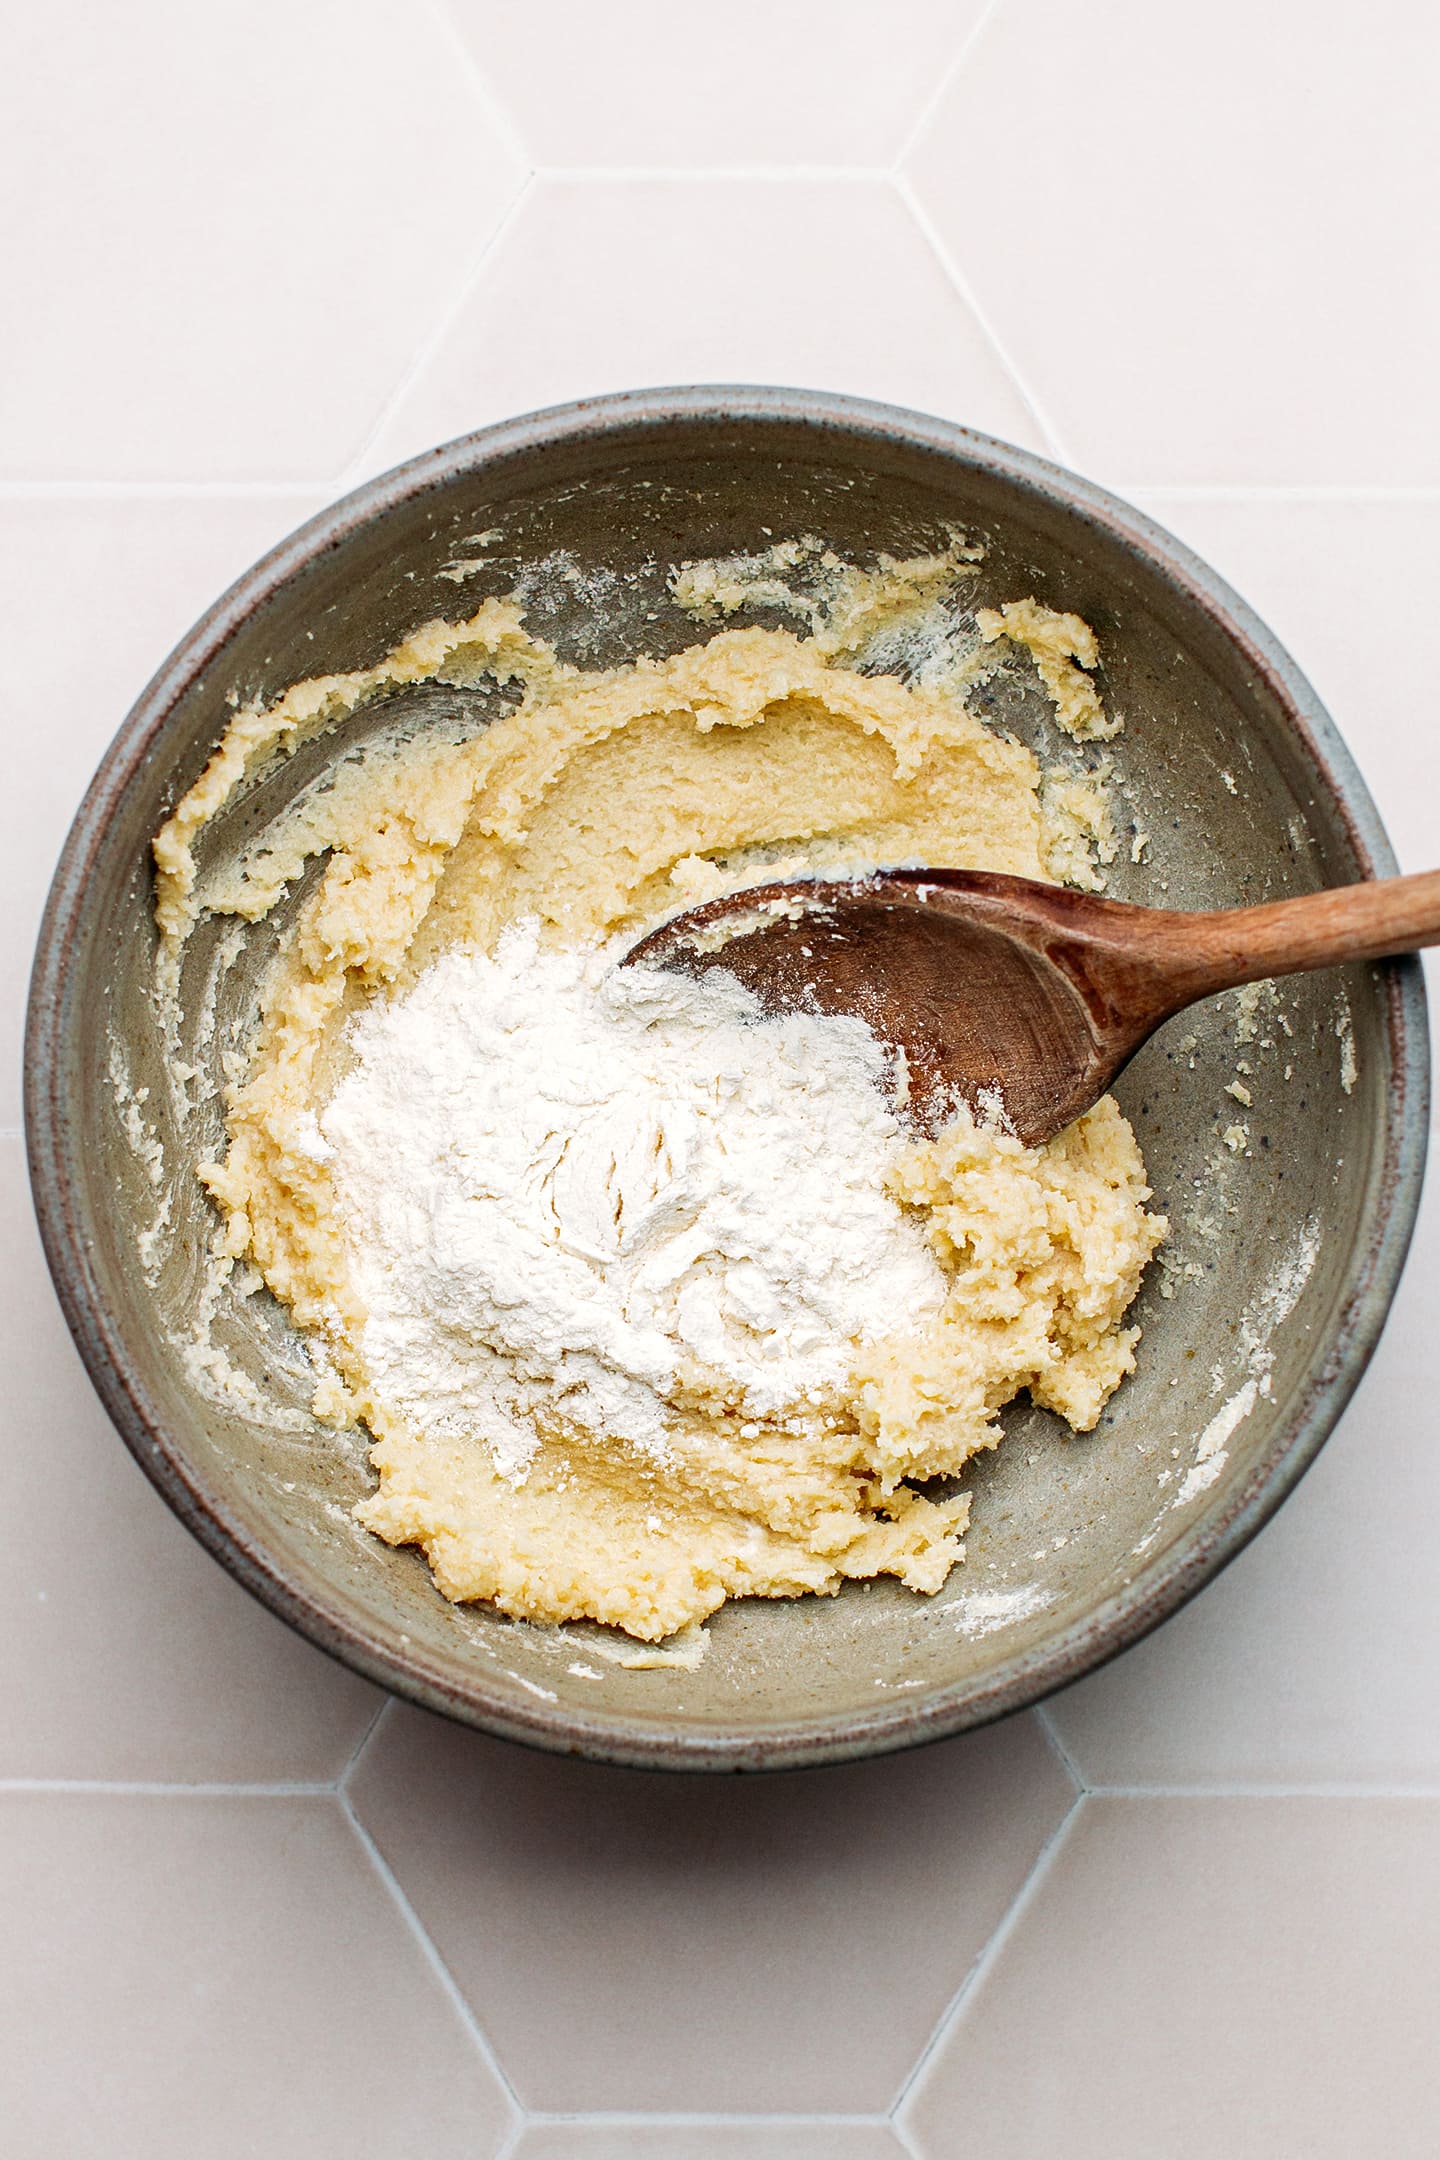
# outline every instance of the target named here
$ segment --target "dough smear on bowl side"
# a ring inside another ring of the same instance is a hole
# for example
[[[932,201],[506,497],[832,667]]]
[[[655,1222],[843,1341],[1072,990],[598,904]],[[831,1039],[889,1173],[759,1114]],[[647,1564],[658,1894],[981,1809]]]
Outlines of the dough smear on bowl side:
[[[737,1596],[835,1592],[846,1579],[888,1574],[933,1593],[960,1556],[970,1499],[941,1485],[1002,1436],[997,1412],[1021,1390],[1086,1432],[1135,1360],[1125,1313],[1161,1237],[1134,1134],[1110,1098],[1038,1151],[963,1113],[932,1141],[906,1133],[885,1053],[858,1021],[760,1015],[726,977],[618,982],[614,956],[674,908],[754,882],[908,861],[1096,883],[1110,828],[1102,790],[987,729],[964,702],[1004,649],[1032,654],[1062,727],[1081,741],[1115,732],[1090,680],[1095,645],[1085,624],[1024,600],[947,630],[934,665],[914,665],[915,639],[972,564],[965,546],[862,573],[808,540],[678,574],[677,599],[712,624],[806,568],[805,633],[732,626],[671,657],[585,673],[528,632],[518,600],[489,599],[465,622],[427,624],[372,669],[310,681],[234,718],[212,761],[155,838],[162,988],[176,995],[179,950],[202,913],[260,923],[310,864],[323,863],[268,972],[250,1068],[226,1089],[226,1153],[199,1171],[223,1218],[222,1260],[255,1268],[310,1340],[320,1417],[368,1427],[379,1485],[356,1515],[384,1540],[422,1546],[442,1592],[543,1622],[590,1618],[657,1642]],[[239,858],[201,877],[192,849],[205,826],[263,761],[398,686],[513,683],[520,702],[474,739],[396,742],[302,793]]]

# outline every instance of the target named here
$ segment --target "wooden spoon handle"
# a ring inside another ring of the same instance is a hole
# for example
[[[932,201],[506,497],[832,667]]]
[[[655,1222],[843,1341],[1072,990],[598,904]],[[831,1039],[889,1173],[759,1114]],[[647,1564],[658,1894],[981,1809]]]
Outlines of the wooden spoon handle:
[[[1439,870],[1336,888],[1250,908],[1188,914],[1164,911],[1156,915],[1177,992],[1183,987],[1183,1002],[1259,979],[1391,955],[1440,943],[1440,874]]]

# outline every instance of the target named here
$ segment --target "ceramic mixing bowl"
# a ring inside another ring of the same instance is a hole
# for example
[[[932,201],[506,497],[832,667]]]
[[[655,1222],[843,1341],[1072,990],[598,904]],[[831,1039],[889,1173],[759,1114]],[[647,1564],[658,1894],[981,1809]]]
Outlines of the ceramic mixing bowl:
[[[1127,717],[1111,755],[1123,840],[1109,883],[1116,896],[1185,907],[1225,907],[1392,871],[1391,851],[1363,783],[1310,687],[1250,610],[1189,552],[1136,511],[1035,457],[933,419],[810,392],[723,389],[630,393],[483,430],[374,481],[301,529],[235,585],[183,642],[126,719],[81,808],[59,866],[40,938],[29,1018],[26,1115],[34,1188],[47,1253],[74,1337],[118,1431],[179,1516],[244,1585],[316,1643],[390,1689],[502,1735],[631,1764],[730,1769],[803,1765],[884,1750],[955,1732],[1031,1703],[1135,1641],[1215,1575],[1278,1506],[1324,1442],[1378,1339],[1413,1224],[1427,1127],[1427,1053],[1422,981],[1414,960],[1320,974],[1194,1008],[1153,1039],[1118,1086],[1174,1234],[1132,1313],[1145,1328],[1139,1366],[1085,1439],[1022,1402],[1005,1413],[1007,1443],[975,1465],[968,1556],[933,1600],[884,1581],[829,1598],[733,1604],[715,1617],[697,1670],[632,1670],[590,1652],[599,1630],[540,1628],[441,1600],[415,1550],[391,1550],[355,1527],[349,1510],[371,1484],[361,1444],[310,1419],[310,1368],[284,1312],[265,1295],[222,1301],[213,1332],[254,1385],[247,1405],[218,1396],[192,1354],[211,1214],[191,1171],[197,1145],[166,1125],[154,1007],[150,836],[210,755],[237,698],[270,697],[300,677],[367,665],[419,624],[520,586],[533,627],[587,666],[684,646],[697,634],[667,595],[674,565],[814,531],[846,557],[916,554],[957,523],[986,546],[974,604],[1033,594],[1086,618],[1100,636],[1106,699]],[[389,698],[257,773],[205,835],[205,861],[239,846],[292,790],[396,717]],[[282,908],[223,973],[213,967],[226,924],[204,923],[185,953],[186,1002],[198,1010],[208,971],[221,973],[215,1029],[189,1053],[213,1061],[244,1029]],[[1044,700],[1016,680],[988,692],[994,723],[1054,751]],[[414,721],[481,724],[499,695],[427,687],[406,693]],[[456,574],[484,532],[484,568]],[[171,1218],[139,1253],[166,1199]]]

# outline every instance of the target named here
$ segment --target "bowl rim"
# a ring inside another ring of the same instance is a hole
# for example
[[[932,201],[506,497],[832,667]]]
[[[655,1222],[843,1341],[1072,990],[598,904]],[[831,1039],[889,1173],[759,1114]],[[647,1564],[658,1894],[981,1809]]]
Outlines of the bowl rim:
[[[461,1689],[413,1645],[404,1650],[268,1553],[224,1496],[199,1476],[160,1414],[100,1289],[81,1202],[83,1137],[67,1113],[63,1051],[76,1017],[66,989],[90,871],[117,805],[150,755],[181,695],[213,665],[238,627],[304,567],[362,525],[456,477],[541,450],[644,437],[677,426],[805,429],[822,452],[827,433],[930,453],[1019,486],[1097,526],[1168,579],[1241,652],[1323,774],[1363,875],[1393,874],[1397,864],[1377,811],[1348,749],[1305,676],[1246,602],[1191,550],[1133,505],[1037,454],[940,418],[851,396],[793,388],[725,384],[642,389],[598,396],[505,420],[432,449],[372,479],[305,522],[234,582],[176,646],[123,720],[84,797],[60,855],[39,932],[28,1001],[24,1058],[24,1117],[33,1198],[44,1251],[69,1328],[98,1396],[142,1469],[183,1522],[243,1586],[317,1646],[392,1693],[506,1739],[617,1764],[691,1771],[789,1769],[842,1761],[944,1738],[1036,1704],[1128,1648],[1170,1616],[1245,1547],[1308,1469],[1354,1391],[1380,1337],[1414,1229],[1429,1129],[1429,1047],[1423,974],[1415,956],[1382,965],[1391,1058],[1377,1175],[1325,1354],[1248,1477],[1184,1530],[1158,1563],[1041,1645],[1014,1654],[986,1677],[859,1713],[722,1730],[653,1716],[528,1708],[490,1691],[483,1671]]]

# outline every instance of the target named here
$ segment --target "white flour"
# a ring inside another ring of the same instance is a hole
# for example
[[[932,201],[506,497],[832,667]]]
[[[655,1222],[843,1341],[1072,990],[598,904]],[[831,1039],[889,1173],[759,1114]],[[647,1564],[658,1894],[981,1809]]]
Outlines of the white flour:
[[[330,1160],[356,1284],[368,1313],[363,1351],[381,1403],[432,1433],[474,1436],[487,1443],[502,1474],[520,1480],[537,1442],[529,1411],[556,1404],[569,1422],[666,1460],[674,1433],[673,1396],[686,1384],[719,1388],[740,1416],[769,1419],[820,1406],[845,1381],[857,1344],[937,1312],[945,1284],[920,1227],[882,1187],[900,1132],[881,1094],[886,1053],[858,1019],[763,1015],[752,995],[718,971],[698,982],[652,969],[615,969],[612,956],[540,948],[534,924],[511,929],[493,956],[460,950],[440,957],[404,998],[373,1004],[351,1026],[352,1065],[309,1142]]]
[[[1228,1441],[1261,1399],[1271,1397],[1274,1360],[1273,1336],[1295,1309],[1318,1259],[1321,1241],[1319,1222],[1308,1216],[1291,1248],[1241,1313],[1236,1335],[1247,1377],[1213,1415],[1198,1439],[1194,1464],[1187,1473],[1171,1506],[1184,1506],[1216,1482],[1228,1461]],[[1217,1393],[1225,1384],[1225,1366],[1216,1365],[1213,1384]]]

